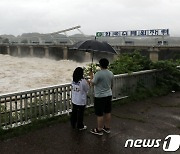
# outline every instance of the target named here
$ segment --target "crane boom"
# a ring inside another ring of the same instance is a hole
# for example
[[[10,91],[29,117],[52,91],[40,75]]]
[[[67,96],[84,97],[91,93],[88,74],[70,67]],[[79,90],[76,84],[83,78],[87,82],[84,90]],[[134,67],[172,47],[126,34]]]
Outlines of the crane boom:
[[[60,33],[62,33],[76,29],[80,28],[82,26],[76,26],[71,28],[70,28],[59,31],[51,33],[50,34],[52,35]]]

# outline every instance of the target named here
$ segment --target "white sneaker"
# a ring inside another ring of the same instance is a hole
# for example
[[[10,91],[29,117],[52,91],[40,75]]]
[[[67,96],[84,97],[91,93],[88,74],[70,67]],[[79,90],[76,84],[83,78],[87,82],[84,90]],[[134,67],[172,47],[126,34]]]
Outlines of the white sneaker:
[[[105,128],[105,125],[102,130],[107,133],[109,134],[110,133],[110,129],[109,128]]]
[[[95,129],[91,129],[90,132],[93,134],[102,136],[103,135],[103,131],[101,130],[100,132],[96,127]]]
[[[82,130],[86,130],[87,128],[87,126],[83,126],[85,127],[78,129],[81,131]]]

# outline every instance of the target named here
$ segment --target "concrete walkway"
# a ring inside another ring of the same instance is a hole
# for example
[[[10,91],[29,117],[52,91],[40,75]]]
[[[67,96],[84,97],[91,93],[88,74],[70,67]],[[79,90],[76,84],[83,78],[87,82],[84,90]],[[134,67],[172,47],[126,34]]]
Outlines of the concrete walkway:
[[[137,154],[145,153],[147,154],[151,154],[171,153],[169,152],[163,152],[163,146],[164,140],[167,135],[180,135],[180,92],[176,92],[162,97],[154,98],[143,101],[129,103],[122,106],[114,106],[112,114],[112,128],[110,134],[105,134],[105,132],[103,136],[98,136],[94,135],[89,132],[90,129],[96,127],[96,118],[94,114],[89,116],[85,116],[85,122],[88,127],[88,130],[80,132],[76,130],[72,130],[69,122],[65,123],[60,123],[49,127],[34,131],[22,136],[5,141],[0,141],[0,154],[77,154]],[[138,139],[161,139],[160,146],[159,148],[125,148],[125,143],[127,139],[133,139],[134,141]],[[174,153],[180,154],[180,148]]]

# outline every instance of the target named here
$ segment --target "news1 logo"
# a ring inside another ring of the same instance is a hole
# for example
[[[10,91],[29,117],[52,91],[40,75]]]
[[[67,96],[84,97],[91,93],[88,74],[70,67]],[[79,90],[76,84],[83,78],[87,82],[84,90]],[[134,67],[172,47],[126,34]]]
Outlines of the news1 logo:
[[[163,150],[166,151],[177,151],[179,149],[180,145],[180,135],[168,135],[165,139],[163,146]]]
[[[125,148],[129,147],[132,148],[130,147],[141,148],[159,148],[162,143],[163,145],[163,150],[169,152],[173,152],[177,151],[180,147],[180,135],[168,135],[164,140],[164,141],[163,143],[161,139],[138,139],[134,140],[132,139],[128,139],[125,144]]]

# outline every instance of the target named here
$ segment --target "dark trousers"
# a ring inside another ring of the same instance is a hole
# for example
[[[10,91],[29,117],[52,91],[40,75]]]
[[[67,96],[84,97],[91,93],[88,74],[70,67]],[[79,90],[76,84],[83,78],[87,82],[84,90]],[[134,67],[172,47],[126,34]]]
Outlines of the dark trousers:
[[[85,104],[84,106],[73,104],[73,107],[71,115],[71,124],[72,128],[78,128],[79,129],[84,127],[83,120],[84,114]]]

